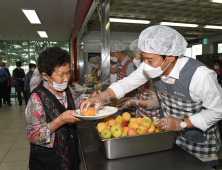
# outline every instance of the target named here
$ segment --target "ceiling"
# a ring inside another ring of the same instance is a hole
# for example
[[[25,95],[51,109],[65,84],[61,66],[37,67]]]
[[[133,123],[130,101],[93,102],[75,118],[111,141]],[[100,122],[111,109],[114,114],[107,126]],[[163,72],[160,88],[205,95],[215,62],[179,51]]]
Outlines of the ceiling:
[[[73,21],[76,8],[78,0],[0,0],[0,9],[1,13],[0,18],[0,40],[23,40],[58,41],[69,41],[71,36],[72,26]],[[42,24],[31,24],[22,11],[21,8],[30,9],[35,9],[38,16]],[[42,38],[38,35],[37,31],[46,31],[48,35],[48,38]]]
[[[187,23],[194,23],[200,26],[196,28],[182,27],[172,27],[179,32],[188,40],[190,40],[209,37],[215,35],[222,34],[222,30],[212,29],[206,29],[202,27],[205,25],[222,25],[222,18],[221,20],[222,12],[222,4],[209,2],[209,0],[147,0],[110,0],[110,17],[117,18],[133,19],[148,20],[152,22],[149,24],[137,24],[115,23],[111,22],[110,30],[120,32],[140,32],[149,26],[154,25],[158,25],[162,21],[174,22]],[[100,30],[100,23],[98,17],[91,25],[90,30]]]

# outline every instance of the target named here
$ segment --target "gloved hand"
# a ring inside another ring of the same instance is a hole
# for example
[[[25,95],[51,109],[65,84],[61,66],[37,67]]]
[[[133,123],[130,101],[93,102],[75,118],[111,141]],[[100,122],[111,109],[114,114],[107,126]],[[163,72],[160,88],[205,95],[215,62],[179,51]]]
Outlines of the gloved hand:
[[[95,109],[94,107],[95,111],[95,114],[96,116],[99,110],[104,104],[109,103],[110,103],[110,99],[109,95],[105,92],[101,92],[103,93],[98,93],[100,94],[93,96],[95,97],[92,97],[81,103],[80,109],[82,113],[83,109],[85,109],[86,112],[90,106],[93,105],[94,105]]]
[[[166,117],[162,118],[155,123],[156,126],[160,129],[162,129],[166,131],[180,131],[182,129],[181,124],[181,120],[172,116],[168,117]]]
[[[122,109],[127,108],[131,106],[136,105],[136,99],[129,97],[125,97],[127,98],[123,98],[119,100],[121,103],[121,104],[117,106],[117,108]]]

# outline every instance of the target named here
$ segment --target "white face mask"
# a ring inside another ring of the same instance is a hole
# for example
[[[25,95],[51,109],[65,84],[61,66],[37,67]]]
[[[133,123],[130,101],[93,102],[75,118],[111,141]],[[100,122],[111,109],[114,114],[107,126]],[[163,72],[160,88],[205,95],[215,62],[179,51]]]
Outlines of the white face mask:
[[[32,68],[31,71],[34,72],[35,68]]]
[[[16,68],[21,69],[21,67],[18,67]]]
[[[214,69],[219,69],[219,66],[214,66]]]
[[[110,60],[116,63],[117,62],[117,58],[110,56]]]
[[[68,82],[63,83],[59,84],[53,81],[46,75],[52,82],[54,84],[52,85],[49,83],[52,89],[56,90],[57,91],[63,91],[67,88],[68,84]]]
[[[141,63],[141,62],[140,58],[139,60],[137,60],[134,58],[133,62],[137,68],[138,68]]]
[[[94,68],[99,69],[99,66],[97,65],[94,66],[96,67]]]
[[[161,70],[161,67],[165,61],[166,59],[165,57],[165,59],[161,65],[161,66],[157,66],[159,67],[155,68],[145,63],[144,64],[144,68],[143,69],[146,74],[151,78],[155,78],[161,75],[162,73],[163,75],[163,72],[167,69],[170,64],[170,62],[164,70]]]
[[[91,64],[91,67],[94,68],[96,66],[93,64]]]

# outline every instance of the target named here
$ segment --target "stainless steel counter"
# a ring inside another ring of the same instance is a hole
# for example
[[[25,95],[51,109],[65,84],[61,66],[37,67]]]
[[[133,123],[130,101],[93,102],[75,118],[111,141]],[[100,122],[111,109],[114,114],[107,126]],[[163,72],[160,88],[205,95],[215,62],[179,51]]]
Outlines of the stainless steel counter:
[[[86,170],[145,170],[149,169],[162,170],[212,170],[212,168],[178,146],[174,145],[173,149],[166,151],[159,152],[142,155],[138,156],[130,157],[119,159],[112,160],[106,159],[102,151],[96,138],[97,137],[92,127],[93,126],[92,121],[82,121],[77,124],[78,128],[80,144],[81,151],[83,156],[83,159]]]

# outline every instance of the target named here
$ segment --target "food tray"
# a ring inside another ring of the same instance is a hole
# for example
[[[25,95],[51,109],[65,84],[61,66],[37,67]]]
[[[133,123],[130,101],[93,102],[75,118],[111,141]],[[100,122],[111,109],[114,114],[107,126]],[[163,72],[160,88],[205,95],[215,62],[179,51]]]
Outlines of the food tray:
[[[118,138],[104,139],[102,139],[98,133],[96,126],[99,123],[94,123],[93,129],[94,127],[94,129],[100,145],[107,159],[114,159],[133,156],[145,154],[162,151],[172,149],[174,145],[177,134],[177,132],[173,131],[169,132],[163,131],[165,132],[159,132],[141,135],[130,136]]]

